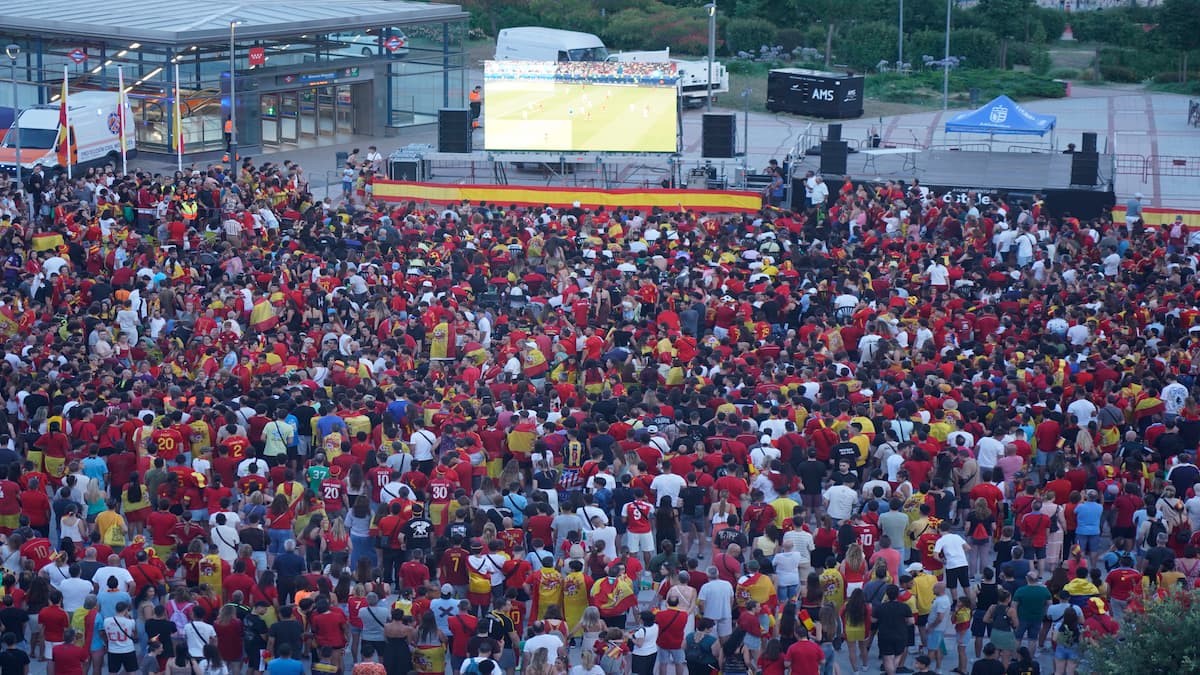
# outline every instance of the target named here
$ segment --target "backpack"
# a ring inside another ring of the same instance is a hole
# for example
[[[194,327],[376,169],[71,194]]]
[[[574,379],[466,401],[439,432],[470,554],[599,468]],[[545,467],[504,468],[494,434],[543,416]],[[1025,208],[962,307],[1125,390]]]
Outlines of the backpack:
[[[1060,531],[1060,528],[1058,516],[1061,510],[1061,506],[1056,508],[1056,510],[1051,518],[1048,532],[1052,533],[1056,533]]]
[[[1157,546],[1158,534],[1167,534],[1167,527],[1159,520],[1155,520],[1151,521],[1146,539],[1143,545],[1148,549]]]
[[[478,675],[480,671],[478,665],[479,659],[474,657],[469,659],[466,665],[466,669],[462,671],[463,675]]]
[[[175,625],[178,634],[183,634],[190,620],[189,613],[195,603],[188,602],[182,605],[177,604],[174,600],[170,600],[170,606],[171,608],[170,619]]]
[[[991,539],[983,522],[977,522],[971,534],[972,540],[980,541]]]

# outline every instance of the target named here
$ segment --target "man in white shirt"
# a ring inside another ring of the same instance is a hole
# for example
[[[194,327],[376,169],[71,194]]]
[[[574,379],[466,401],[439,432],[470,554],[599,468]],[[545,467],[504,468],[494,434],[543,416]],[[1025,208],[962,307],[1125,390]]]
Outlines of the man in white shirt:
[[[80,578],[81,568],[77,563],[69,566],[70,578],[64,580],[59,584],[58,589],[62,594],[63,600],[63,609],[69,614],[82,607],[87,597],[95,592],[91,582]]]
[[[547,650],[547,661],[553,661],[561,656],[565,656],[565,645],[562,639],[556,631],[547,632],[543,621],[535,621],[531,627],[535,635],[525,640],[523,651],[527,659],[531,659],[540,650]]]
[[[436,434],[423,427],[423,423],[418,419],[412,419],[415,430],[408,440],[414,460],[418,463],[419,470],[423,473],[429,473],[433,468],[434,456],[433,451],[438,440]]]
[[[700,615],[715,622],[716,633],[719,638],[724,639],[732,633],[732,608],[734,596],[734,589],[732,584],[720,578],[718,569],[714,566],[710,566],[707,570],[708,581],[700,588],[697,598]]]
[[[219,558],[231,564],[237,559],[240,540],[238,530],[229,524],[224,513],[217,513],[215,523],[211,530],[211,541],[217,545]]]
[[[119,673],[123,669],[125,673],[133,673],[140,672],[136,654],[138,639],[136,621],[130,617],[130,604],[121,600],[115,607],[116,615],[105,619],[103,625],[103,638],[106,645],[108,668],[108,673]]]
[[[931,286],[936,290],[943,290],[949,287],[949,271],[946,266],[939,261],[935,259],[930,262],[924,273],[928,279]]]
[[[1161,390],[1160,397],[1164,403],[1164,419],[1169,421],[1178,415],[1183,408],[1189,395],[1188,388],[1178,382],[1176,376],[1172,373],[1167,373],[1166,378],[1168,383]]]
[[[1095,404],[1088,400],[1087,393],[1082,389],[1075,391],[1075,400],[1067,406],[1067,412],[1075,416],[1080,428],[1086,429],[1088,425],[1094,418],[1098,410]],[[982,468],[984,463],[980,462]]]
[[[802,582],[806,579],[811,569],[811,554],[815,549],[815,543],[812,534],[803,529],[803,516],[801,522],[792,529],[785,533],[783,539],[783,545],[786,551],[790,544],[792,552],[796,553],[798,557],[798,572]]]
[[[850,518],[858,496],[852,486],[852,479],[846,478],[842,485],[834,485],[825,490],[823,496],[826,512],[834,521],[834,525],[840,525],[841,522]]]
[[[661,466],[662,472],[652,480],[650,487],[655,494],[655,504],[660,503],[663,496],[669,496],[673,507],[678,508],[682,506],[680,492],[687,484],[684,478],[672,472],[670,461],[662,461]]]
[[[818,207],[826,203],[829,196],[829,189],[821,176],[815,176],[812,191],[811,200],[813,205]]]
[[[991,435],[983,437],[979,440],[976,446],[976,459],[981,471],[987,470],[989,472],[995,468],[997,462],[1004,452],[1004,444],[998,439]]]
[[[132,594],[133,590],[134,580],[132,576],[125,568],[120,566],[120,559],[118,555],[114,554],[108,557],[106,566],[99,568],[94,574],[92,580],[97,589],[107,589],[107,581],[109,577],[116,577],[119,582],[118,588]]]
[[[195,605],[192,609],[192,616],[190,621],[184,625],[183,631],[187,644],[187,649],[189,656],[196,660],[202,659],[204,646],[216,640],[216,631],[212,625],[204,621],[206,617],[204,608]]]
[[[969,592],[970,585],[967,550],[969,546],[965,540],[959,535],[951,532],[951,524],[948,519],[940,524],[940,536],[934,547],[934,554],[941,556],[944,561],[944,578],[946,586],[950,593],[951,598],[956,599],[957,595],[956,588],[961,587],[964,593]]]

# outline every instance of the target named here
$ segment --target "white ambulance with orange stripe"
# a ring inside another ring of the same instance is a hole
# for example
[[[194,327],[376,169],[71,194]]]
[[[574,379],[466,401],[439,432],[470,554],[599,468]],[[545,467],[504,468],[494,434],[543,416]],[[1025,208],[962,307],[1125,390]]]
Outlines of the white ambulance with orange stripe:
[[[119,134],[121,125],[117,92],[97,91],[71,92],[69,96],[68,122],[71,131],[73,170],[110,163],[119,166],[121,151]],[[60,165],[57,143],[60,133],[60,106],[54,103],[27,108],[21,111],[18,124],[14,123],[7,131],[0,145],[0,170],[13,176],[16,162],[16,129],[20,130],[22,168],[25,175],[40,163],[48,174],[65,172],[66,167]],[[132,111],[127,101],[125,108],[126,153],[128,157],[136,156],[136,142]]]

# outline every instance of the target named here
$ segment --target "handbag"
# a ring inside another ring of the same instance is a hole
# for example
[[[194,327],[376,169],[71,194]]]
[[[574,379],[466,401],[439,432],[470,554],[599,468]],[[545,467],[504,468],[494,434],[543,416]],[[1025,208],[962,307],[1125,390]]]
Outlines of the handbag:
[[[377,546],[382,549],[391,549],[391,544],[399,530],[403,527],[403,523],[397,523],[397,524],[389,535],[378,535]]]

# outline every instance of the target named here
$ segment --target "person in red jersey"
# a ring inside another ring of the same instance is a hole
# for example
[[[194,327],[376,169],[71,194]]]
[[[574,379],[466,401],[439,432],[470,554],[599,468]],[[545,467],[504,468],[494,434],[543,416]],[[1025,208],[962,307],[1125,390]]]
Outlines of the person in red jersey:
[[[329,475],[320,481],[318,497],[323,501],[325,509],[330,519],[336,518],[342,515],[348,507],[348,498],[346,482],[341,477],[341,469],[338,465],[329,466]]]

